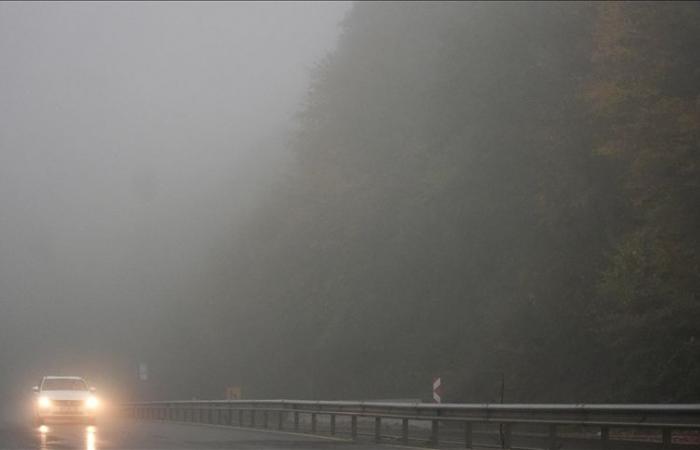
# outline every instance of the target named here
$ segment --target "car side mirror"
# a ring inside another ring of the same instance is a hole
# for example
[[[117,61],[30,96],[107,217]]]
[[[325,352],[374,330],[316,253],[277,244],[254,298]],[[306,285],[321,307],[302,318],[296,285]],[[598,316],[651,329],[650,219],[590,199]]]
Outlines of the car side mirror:
[[[33,392],[38,393],[39,391],[39,386],[33,386],[32,389]]]
[[[91,393],[95,393],[96,392],[96,388],[94,387],[90,387],[89,390]]]

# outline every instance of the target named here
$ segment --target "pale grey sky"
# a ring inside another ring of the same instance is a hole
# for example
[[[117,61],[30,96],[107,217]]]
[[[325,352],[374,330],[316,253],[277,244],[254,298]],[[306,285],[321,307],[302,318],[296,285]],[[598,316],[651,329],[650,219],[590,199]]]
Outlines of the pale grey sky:
[[[123,338],[121,321],[138,305],[134,326],[174,300],[174,283],[182,283],[207,261],[221,237],[229,233],[267,173],[284,157],[280,148],[292,114],[300,107],[313,64],[334,47],[341,19],[350,6],[348,2],[213,3],[4,2],[0,4],[0,270],[0,352],[13,354],[19,364],[0,373],[0,377],[38,370],[61,359],[51,354],[91,340],[97,348]]]

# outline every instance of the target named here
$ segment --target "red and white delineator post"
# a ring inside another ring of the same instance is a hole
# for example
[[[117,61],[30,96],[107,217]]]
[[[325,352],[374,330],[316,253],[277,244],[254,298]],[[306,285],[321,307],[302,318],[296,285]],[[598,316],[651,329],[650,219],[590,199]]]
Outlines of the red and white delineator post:
[[[443,392],[441,377],[435,377],[434,376],[432,385],[433,391],[433,399],[435,403],[441,403]]]

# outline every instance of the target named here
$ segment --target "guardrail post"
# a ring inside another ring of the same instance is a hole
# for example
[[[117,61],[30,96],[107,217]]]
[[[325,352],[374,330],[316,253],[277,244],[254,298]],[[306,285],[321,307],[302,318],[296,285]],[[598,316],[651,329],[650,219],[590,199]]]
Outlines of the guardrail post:
[[[556,450],[558,449],[557,442],[557,431],[556,424],[550,424],[549,427],[549,436],[548,449],[551,450]]]
[[[251,412],[251,421],[250,426],[254,428],[255,428],[256,424],[256,411],[255,409],[251,409],[250,414]]]
[[[317,417],[316,413],[312,413],[311,416],[311,431],[312,433],[316,433],[317,423]]]
[[[244,424],[244,411],[243,409],[239,409],[238,414],[239,422],[239,426],[241,426],[241,428]]]
[[[298,431],[299,429],[299,413],[300,412],[296,411],[294,413],[294,427],[295,431]]]
[[[207,423],[212,424],[214,423],[214,410],[213,406],[209,405],[207,408]]]
[[[282,410],[278,411],[278,428],[279,430],[283,430],[283,424],[284,414]]]
[[[671,449],[672,445],[672,429],[670,428],[663,428],[662,431],[662,444],[664,449]]]
[[[377,443],[381,440],[381,417],[375,417],[375,423],[374,438]]]
[[[335,414],[331,414],[330,417],[330,433],[331,435],[335,435],[336,433],[336,416]]]
[[[609,438],[609,428],[607,427],[601,427],[601,449],[605,449],[604,450],[608,448]]]
[[[268,427],[268,412],[266,409],[263,413],[263,426],[266,430]]]
[[[503,432],[503,448],[507,450],[511,450],[512,446],[512,428],[511,424],[507,423],[504,423],[502,428]]]
[[[228,412],[228,418],[227,416],[229,426],[232,426],[234,422],[234,411],[233,407],[229,407]]]
[[[353,440],[357,439],[357,416],[353,415],[352,417],[351,415],[351,436]]]
[[[407,444],[408,442],[408,431],[409,421],[407,418],[403,418],[402,421],[402,440],[403,444]]]
[[[472,442],[473,438],[472,437],[472,423],[470,422],[465,422],[464,425],[464,434],[465,448],[470,449],[471,449],[473,445]]]
[[[436,447],[439,443],[439,421],[438,419],[434,419],[433,421],[432,419],[431,430],[431,436],[430,440],[431,444],[436,445]]]

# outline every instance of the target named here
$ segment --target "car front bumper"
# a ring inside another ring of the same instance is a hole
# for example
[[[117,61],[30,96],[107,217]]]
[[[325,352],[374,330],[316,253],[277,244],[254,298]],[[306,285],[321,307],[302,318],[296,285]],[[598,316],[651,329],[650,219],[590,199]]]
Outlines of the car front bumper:
[[[93,419],[97,416],[97,412],[93,410],[90,410],[84,407],[74,407],[70,408],[64,407],[51,407],[53,408],[39,409],[35,410],[35,417],[41,421],[62,422],[67,422],[87,420]]]

